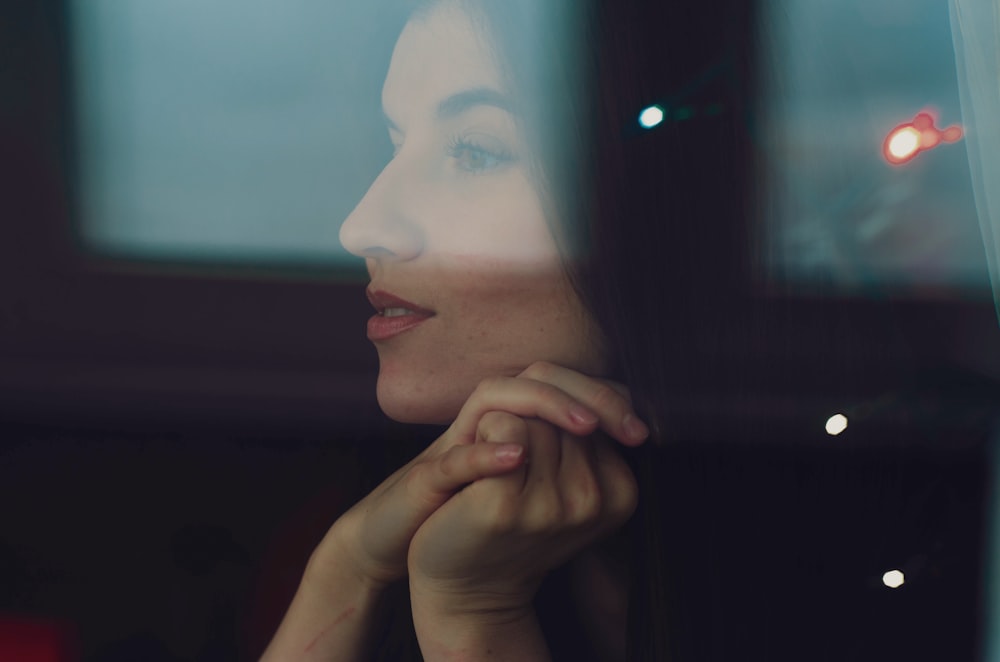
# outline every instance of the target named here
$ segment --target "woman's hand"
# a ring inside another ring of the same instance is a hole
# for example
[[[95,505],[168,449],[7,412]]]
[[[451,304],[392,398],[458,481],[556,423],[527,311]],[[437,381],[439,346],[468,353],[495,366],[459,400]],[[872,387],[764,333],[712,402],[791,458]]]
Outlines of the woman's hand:
[[[406,576],[410,541],[424,522],[463,488],[519,470],[529,453],[543,457],[527,434],[512,434],[506,444],[501,437],[502,420],[530,420],[579,437],[589,436],[598,428],[625,445],[641,444],[648,432],[634,414],[624,389],[551,364],[537,363],[517,377],[491,379],[482,383],[468,400],[453,425],[410,463],[401,468],[335,522],[311,557],[299,589],[263,659],[311,659],[350,660],[363,658],[371,641],[379,595],[388,583]],[[511,480],[523,480],[517,473]]]
[[[529,438],[518,433],[505,440],[497,427],[499,420],[536,419],[547,422],[552,430],[558,429],[578,437],[587,437],[599,428],[609,436],[626,445],[639,445],[649,432],[636,417],[624,389],[565,368],[540,362],[513,378],[492,378],[481,383],[446,432],[412,461],[396,472],[336,522],[330,533],[314,554],[311,565],[322,565],[325,558],[348,564],[364,580],[380,586],[406,576],[407,552],[411,539],[425,520],[467,484],[515,471],[524,461],[523,449]],[[484,434],[491,435],[489,446],[475,442],[485,440]],[[331,546],[336,553],[323,553]],[[509,419],[497,418],[503,412]]]
[[[475,481],[439,508],[417,531],[409,547],[409,572],[414,621],[425,655],[442,657],[462,651],[473,659],[489,650],[503,658],[530,659],[544,654],[545,644],[536,625],[531,601],[543,576],[599,538],[623,525],[637,505],[637,488],[633,474],[608,440],[594,437],[580,438],[541,420],[523,418],[502,412],[490,412],[481,417],[477,437],[484,442],[524,444],[527,458],[517,470]]]

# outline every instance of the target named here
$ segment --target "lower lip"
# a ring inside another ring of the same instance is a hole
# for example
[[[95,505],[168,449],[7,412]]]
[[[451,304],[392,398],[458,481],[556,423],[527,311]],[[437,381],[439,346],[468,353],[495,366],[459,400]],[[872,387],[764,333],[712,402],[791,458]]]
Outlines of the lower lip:
[[[367,335],[370,341],[380,341],[389,339],[413,328],[430,318],[430,316],[421,314],[411,314],[393,317],[385,317],[381,315],[375,315],[368,320],[367,327]]]

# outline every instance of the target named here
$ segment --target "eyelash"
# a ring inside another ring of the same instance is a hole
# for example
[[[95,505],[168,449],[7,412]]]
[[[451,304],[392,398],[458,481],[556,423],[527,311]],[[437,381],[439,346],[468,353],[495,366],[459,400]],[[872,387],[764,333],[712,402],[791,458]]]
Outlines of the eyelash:
[[[513,161],[515,156],[507,150],[496,150],[485,147],[460,136],[455,136],[449,143],[447,151],[448,155],[456,160],[460,169],[466,172],[474,174],[481,174],[496,169]],[[470,155],[491,161],[488,165],[463,163],[463,158]]]

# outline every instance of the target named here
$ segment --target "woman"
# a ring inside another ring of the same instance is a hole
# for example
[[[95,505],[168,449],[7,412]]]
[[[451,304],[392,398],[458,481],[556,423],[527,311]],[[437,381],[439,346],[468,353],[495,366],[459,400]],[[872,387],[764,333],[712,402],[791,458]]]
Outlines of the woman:
[[[536,3],[443,0],[420,5],[399,37],[383,89],[382,104],[396,153],[340,230],[343,245],[366,261],[371,279],[367,294],[377,312],[367,327],[379,354],[378,400],[385,413],[400,422],[448,424],[447,432],[336,521],[313,554],[297,594],[264,660],[359,660],[370,654],[381,613],[380,599],[391,584],[407,578],[415,634],[424,659],[548,659],[550,649],[532,601],[542,579],[572,558],[570,594],[561,596],[564,607],[578,603],[580,621],[592,625],[590,648],[606,658],[621,659],[625,655],[624,580],[596,543],[621,528],[637,506],[637,487],[632,471],[619,455],[619,445],[637,447],[650,435],[623,388],[602,380],[629,372],[619,324],[599,324],[593,310],[615,290],[593,284],[604,236],[588,232],[591,201],[566,204],[581,182],[591,181],[579,136],[589,123],[586,113],[563,114],[584,93],[571,56],[558,62],[521,61],[505,35],[538,42],[550,26],[532,9]],[[554,87],[558,92],[539,105],[536,94]]]

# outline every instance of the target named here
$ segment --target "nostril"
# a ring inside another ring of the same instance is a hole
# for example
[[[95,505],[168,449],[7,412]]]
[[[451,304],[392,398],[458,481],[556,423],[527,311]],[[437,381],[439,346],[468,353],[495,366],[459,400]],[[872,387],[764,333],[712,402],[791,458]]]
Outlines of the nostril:
[[[386,258],[393,255],[392,251],[384,247],[378,246],[373,246],[363,250],[363,256],[373,258]]]
[[[340,229],[340,241],[347,251],[359,257],[387,260],[408,260],[414,258],[421,252],[423,244],[422,234],[417,224],[411,220],[393,215],[367,216],[363,219],[353,214]]]

